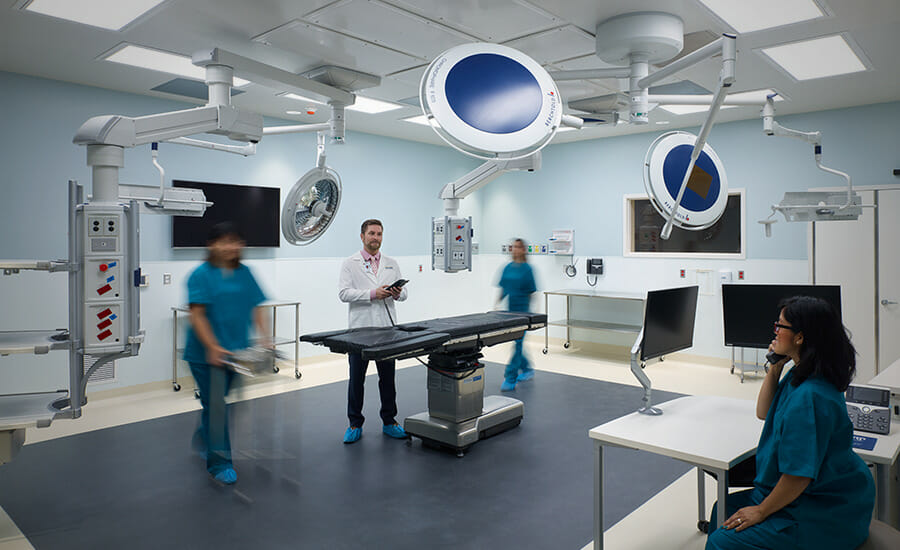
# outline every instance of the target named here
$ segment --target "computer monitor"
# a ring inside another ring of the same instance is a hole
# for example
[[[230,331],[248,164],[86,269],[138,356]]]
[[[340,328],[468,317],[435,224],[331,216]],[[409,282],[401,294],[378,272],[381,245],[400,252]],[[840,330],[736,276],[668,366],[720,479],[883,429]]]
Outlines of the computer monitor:
[[[698,286],[691,286],[652,291],[648,292],[646,301],[643,330],[643,339],[640,360],[644,361],[682,350],[692,346],[698,294]]]
[[[795,296],[811,296],[820,298],[830,303],[835,309],[840,319],[841,313],[841,300],[840,285],[790,285],[722,284],[722,295],[725,345],[746,348],[767,349],[773,338],[774,324],[779,314],[777,307],[781,300]]]

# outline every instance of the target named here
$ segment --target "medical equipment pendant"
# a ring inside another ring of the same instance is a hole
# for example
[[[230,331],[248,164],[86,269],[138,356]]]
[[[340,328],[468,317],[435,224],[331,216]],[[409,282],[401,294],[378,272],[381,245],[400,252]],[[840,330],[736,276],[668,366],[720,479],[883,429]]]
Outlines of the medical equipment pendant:
[[[130,238],[132,221],[130,207],[113,203],[85,204],[79,209],[79,225],[83,237],[82,246],[83,283],[82,288],[83,341],[84,352],[97,355],[127,351],[133,327],[132,316],[136,316],[136,300],[130,300],[130,293],[134,292],[130,276],[136,267],[132,263],[129,248],[133,245]]]
[[[464,270],[472,271],[472,239],[473,235],[472,218],[454,217],[445,216],[432,218],[432,270],[438,269],[447,272],[452,273]]]

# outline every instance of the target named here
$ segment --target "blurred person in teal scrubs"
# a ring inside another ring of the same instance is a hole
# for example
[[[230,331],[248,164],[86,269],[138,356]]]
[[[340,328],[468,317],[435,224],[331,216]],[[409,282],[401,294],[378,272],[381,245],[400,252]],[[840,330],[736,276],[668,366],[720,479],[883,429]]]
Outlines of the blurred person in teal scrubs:
[[[529,312],[531,296],[536,290],[535,278],[531,266],[527,263],[526,245],[523,239],[515,239],[511,247],[512,255],[512,261],[506,265],[500,278],[499,285],[501,289],[500,300],[508,297],[508,310],[512,312]],[[534,376],[534,370],[524,353],[523,348],[524,336],[515,341],[514,353],[504,372],[504,381],[501,386],[501,391],[514,391],[517,382],[532,380]]]
[[[785,300],[779,306],[779,316],[769,350],[784,357],[771,365],[759,392],[756,415],[765,422],[757,450],[755,488],[728,495],[725,524],[711,531],[706,546],[706,550],[759,549],[855,549],[867,539],[874,503],[875,491],[872,477],[866,465],[852,449],[853,428],[847,413],[844,394],[855,373],[855,350],[834,308],[823,299],[801,296]],[[783,368],[789,360],[795,365],[781,378]],[[716,517],[717,502],[711,518]]]
[[[237,476],[233,467],[225,401],[235,375],[233,371],[227,370],[223,364],[229,353],[249,347],[251,326],[255,322],[258,334],[262,338],[268,333],[263,315],[258,306],[266,299],[247,265],[240,262],[244,242],[235,226],[227,221],[214,225],[208,237],[208,259],[192,272],[188,280],[188,302],[190,306],[190,324],[183,359],[188,362],[199,391],[202,408],[200,423],[193,440],[194,450],[206,457],[208,473],[223,484],[236,483]]]

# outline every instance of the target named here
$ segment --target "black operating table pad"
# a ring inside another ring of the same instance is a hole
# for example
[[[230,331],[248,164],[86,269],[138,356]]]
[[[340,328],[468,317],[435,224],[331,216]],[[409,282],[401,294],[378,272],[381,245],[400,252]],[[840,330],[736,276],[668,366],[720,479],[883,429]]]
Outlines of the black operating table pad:
[[[302,335],[300,341],[327,346],[332,352],[341,353],[359,352],[366,360],[398,359],[414,357],[439,352],[449,352],[468,349],[475,350],[522,337],[525,331],[544,327],[546,323],[546,314],[500,312],[493,311],[484,313],[434,319],[388,327],[371,327]]]

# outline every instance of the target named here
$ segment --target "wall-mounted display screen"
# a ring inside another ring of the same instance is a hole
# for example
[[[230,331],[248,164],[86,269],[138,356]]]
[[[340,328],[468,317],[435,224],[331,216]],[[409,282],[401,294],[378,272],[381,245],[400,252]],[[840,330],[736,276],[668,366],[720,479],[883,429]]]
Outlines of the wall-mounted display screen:
[[[173,216],[172,247],[178,248],[205,247],[210,228],[220,222],[229,221],[236,225],[244,238],[248,247],[280,247],[280,188],[274,188],[179,180],[173,180],[173,186],[190,188],[202,190],[207,200],[213,203],[202,217]]]

